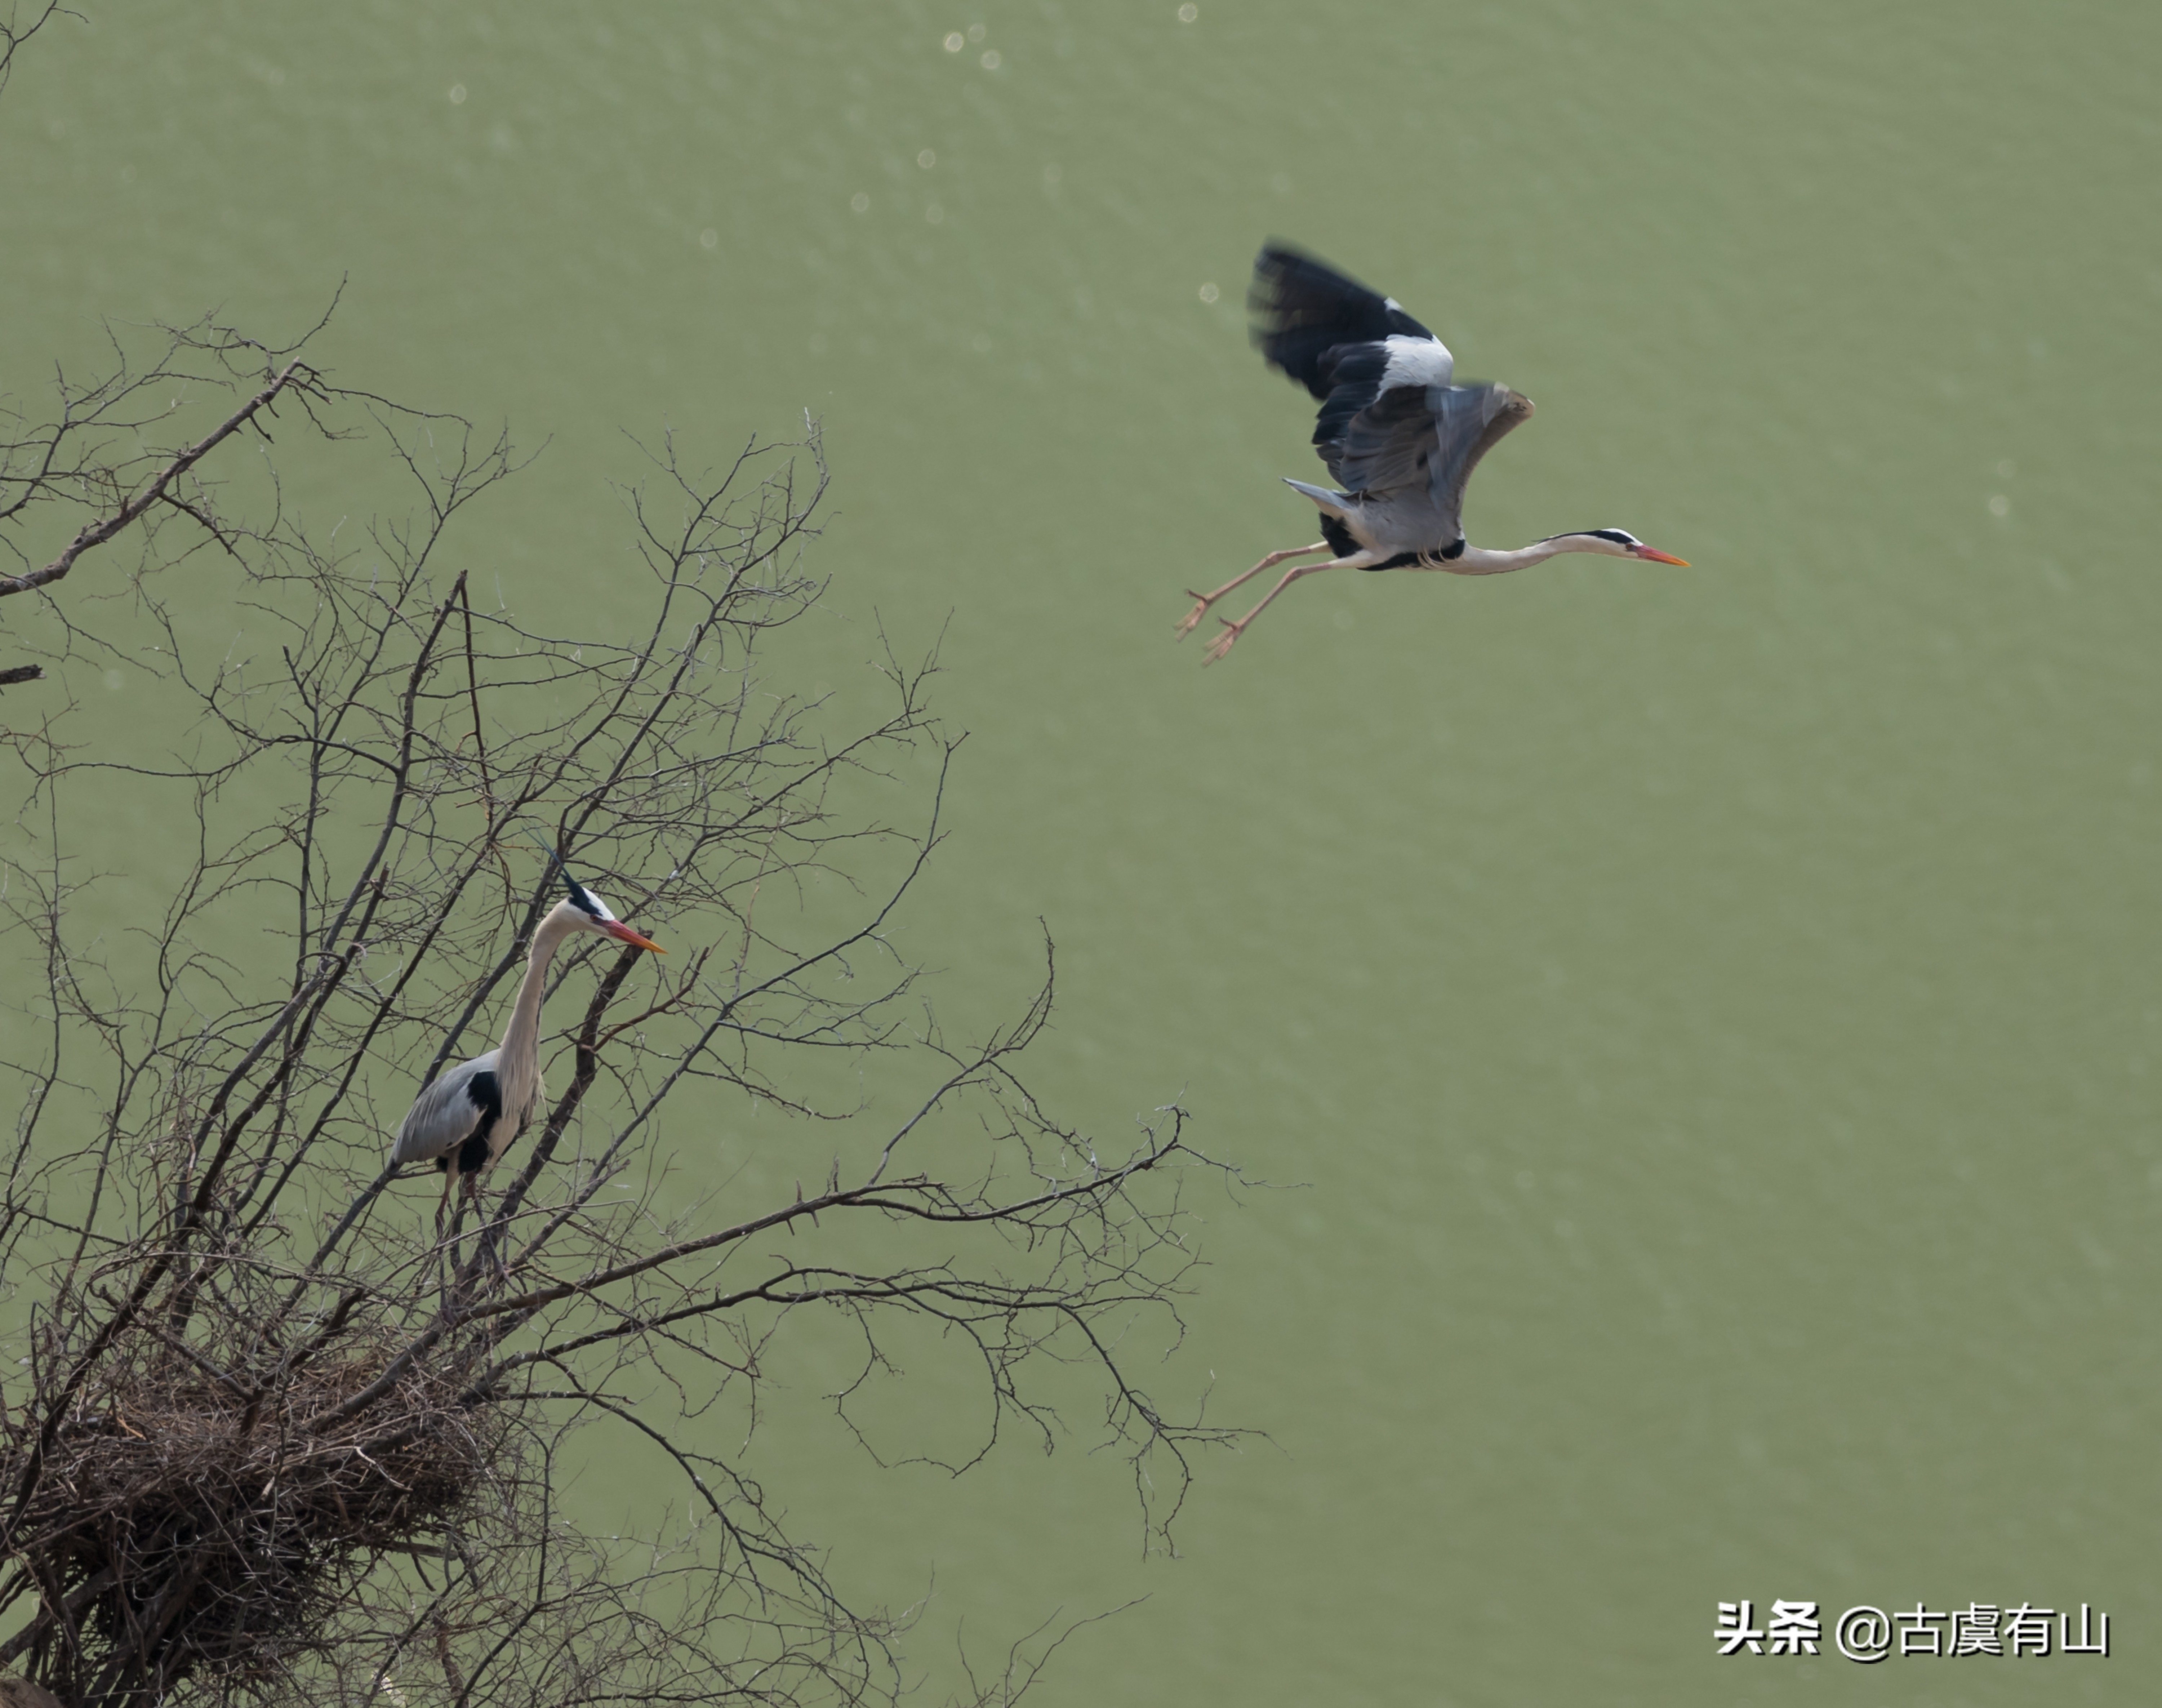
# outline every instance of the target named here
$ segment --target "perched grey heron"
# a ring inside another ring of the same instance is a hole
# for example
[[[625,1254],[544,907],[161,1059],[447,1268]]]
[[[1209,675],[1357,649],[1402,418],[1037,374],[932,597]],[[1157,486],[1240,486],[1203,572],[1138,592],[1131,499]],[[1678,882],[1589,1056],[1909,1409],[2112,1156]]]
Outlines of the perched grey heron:
[[[604,935],[656,953],[665,950],[617,919],[603,901],[555,861],[570,894],[541,920],[533,936],[526,972],[499,1047],[446,1072],[421,1090],[402,1121],[391,1149],[393,1166],[432,1160],[446,1176],[435,1225],[440,1240],[454,1178],[477,1204],[479,1176],[501,1157],[528,1123],[542,1092],[537,1047],[540,1009],[550,964],[563,939],[580,932]]]
[[[1512,552],[1470,546],[1460,523],[1465,484],[1481,456],[1533,413],[1533,403],[1501,384],[1454,385],[1452,353],[1398,305],[1289,246],[1272,242],[1258,255],[1248,301],[1255,320],[1253,336],[1268,363],[1306,387],[1321,405],[1313,440],[1338,489],[1286,480],[1320,509],[1321,541],[1276,552],[1210,593],[1190,593],[1198,603],[1176,630],[1183,639],[1219,599],[1277,563],[1328,551],[1330,560],[1291,567],[1245,618],[1229,620],[1205,651],[1204,664],[1223,659],[1262,609],[1297,579],[1328,569],[1433,570],[1467,576],[1507,573],[1565,552],[1590,552],[1685,566],[1685,561],[1650,547],[1622,529],[1604,528],[1559,535]]]

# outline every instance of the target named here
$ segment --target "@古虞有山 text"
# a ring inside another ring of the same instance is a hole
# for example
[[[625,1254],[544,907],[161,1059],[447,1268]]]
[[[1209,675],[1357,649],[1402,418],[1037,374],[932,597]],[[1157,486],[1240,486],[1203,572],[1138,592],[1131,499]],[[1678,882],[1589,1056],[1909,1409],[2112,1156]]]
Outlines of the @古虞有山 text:
[[[1911,1609],[1889,1612],[1868,1604],[1851,1606],[1831,1624],[1830,1643],[1850,1660],[1871,1664],[1893,1656],[1978,1656],[2040,1658],[2056,1655],[2109,1653],[2109,1616],[2081,1603],[2076,1615],[2023,1601],[2017,1606],[1974,1602],[1963,1608],[1931,1609],[1919,1601]],[[1759,1624],[1754,1601],[1719,1601],[1715,1638],[1718,1656],[1818,1654],[1825,1638],[1817,1601],[1775,1599]]]

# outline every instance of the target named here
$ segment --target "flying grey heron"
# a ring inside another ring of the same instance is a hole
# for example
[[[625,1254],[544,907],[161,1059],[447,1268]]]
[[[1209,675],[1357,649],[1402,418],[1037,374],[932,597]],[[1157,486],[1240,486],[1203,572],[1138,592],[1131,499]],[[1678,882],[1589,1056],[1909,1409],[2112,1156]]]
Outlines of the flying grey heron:
[[[446,1178],[435,1221],[439,1241],[454,1178],[477,1204],[479,1176],[501,1157],[527,1125],[542,1092],[537,1047],[540,1008],[550,965],[562,940],[578,932],[604,935],[656,953],[665,950],[618,920],[599,898],[572,878],[559,860],[553,860],[570,893],[541,920],[533,936],[526,972],[499,1047],[444,1073],[421,1090],[402,1121],[391,1149],[393,1166],[433,1160]]]
[[[1225,625],[1206,650],[1204,664],[1223,659],[1262,609],[1297,579],[1328,569],[1433,570],[1467,576],[1507,573],[1565,552],[1590,552],[1686,566],[1684,561],[1647,546],[1623,529],[1604,528],[1559,535],[1512,552],[1470,546],[1460,524],[1465,488],[1480,457],[1533,412],[1532,402],[1501,384],[1454,384],[1452,353],[1398,305],[1291,247],[1272,241],[1258,255],[1248,300],[1255,339],[1268,363],[1306,387],[1321,405],[1313,440],[1338,489],[1286,480],[1320,509],[1321,541],[1273,553],[1212,593],[1190,592],[1198,603],[1176,630],[1183,640],[1218,600],[1278,562],[1328,551],[1330,560],[1292,567],[1249,614]]]

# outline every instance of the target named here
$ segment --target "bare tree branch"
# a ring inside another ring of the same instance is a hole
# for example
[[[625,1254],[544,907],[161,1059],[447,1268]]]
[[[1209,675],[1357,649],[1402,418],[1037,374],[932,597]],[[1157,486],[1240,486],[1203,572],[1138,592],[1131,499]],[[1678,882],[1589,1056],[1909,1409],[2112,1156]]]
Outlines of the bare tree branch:
[[[55,16],[65,11],[58,0],[10,0],[4,19],[0,19],[0,91],[4,91],[18,50]]]
[[[167,495],[170,488],[200,461],[268,408],[289,385],[313,377],[297,358],[281,368],[269,383],[201,439],[185,448],[112,513],[80,529],[61,553],[42,568],[21,576],[0,577],[0,598],[28,592],[64,578],[84,553],[107,543]],[[184,512],[215,533],[214,522],[197,508],[182,504]]]
[[[815,426],[794,444],[752,441],[713,473],[687,467],[666,436],[623,501],[634,548],[599,603],[614,631],[556,636],[477,602],[443,557],[475,505],[522,466],[507,438],[338,385],[298,357],[204,323],[89,385],[61,384],[59,415],[0,444],[0,541],[13,550],[68,504],[88,508],[61,556],[0,584],[59,626],[55,659],[148,660],[133,733],[78,742],[64,708],[0,740],[21,787],[0,922],[15,938],[5,1067],[23,1082],[16,1144],[0,1194],[0,1266],[26,1327],[0,1359],[0,1607],[18,1609],[0,1654],[75,1708],[173,1703],[468,1703],[892,1701],[905,1622],[848,1605],[741,1459],[776,1361],[834,1337],[861,1362],[832,1399],[836,1448],[968,1470],[1014,1430],[1050,1447],[1083,1391],[1097,1437],[1131,1460],[1148,1533],[1166,1540],[1201,1449],[1234,1434],[1149,1392],[1138,1363],[1179,1345],[1178,1301],[1197,1277],[1187,1183],[1232,1183],[1168,1109],[1113,1152],[1049,1116],[1021,1076],[1052,1011],[1052,969],[1010,1021],[972,1043],[947,1039],[890,932],[936,849],[958,737],[928,709],[936,656],[907,666],[877,643],[878,708],[854,719],[790,692],[770,645],[822,593],[803,567],[828,477]],[[551,975],[543,1032],[552,1090],[470,1227],[431,1242],[431,1170],[415,1191],[382,1161],[400,1110],[448,1063],[485,1047],[555,891],[542,844],[673,951],[566,953]],[[577,1533],[556,1499],[562,1444],[587,1427],[617,1431],[684,1480],[682,1514],[639,1546]],[[317,466],[377,447],[408,499],[353,535],[314,534],[284,506],[275,459],[221,469],[219,452],[284,404],[305,428],[281,453]],[[117,818],[162,827],[148,870],[170,870],[163,905],[107,929],[76,814]],[[751,1145],[802,1156],[812,1188],[674,1209],[673,1162]],[[940,1358],[968,1406],[930,1445],[887,1442],[875,1401],[909,1348]],[[82,553],[127,534],[139,553],[119,602],[56,586]],[[216,420],[154,457],[140,450],[182,378]],[[1010,1702],[1058,1645],[1031,1638],[976,1694]],[[246,614],[206,648],[197,612],[213,603]]]

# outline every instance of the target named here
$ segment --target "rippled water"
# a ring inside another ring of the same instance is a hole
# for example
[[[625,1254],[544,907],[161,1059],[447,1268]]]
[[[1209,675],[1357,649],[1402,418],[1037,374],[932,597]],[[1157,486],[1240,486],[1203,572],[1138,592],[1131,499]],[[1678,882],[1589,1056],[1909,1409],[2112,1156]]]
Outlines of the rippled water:
[[[1073,1641],[1041,1690],[1044,1703],[2147,1701],[2157,1683],[2155,1220],[2162,1209],[2154,562],[2159,17],[2128,5],[1254,5],[717,6],[92,4],[0,97],[0,367],[19,394],[106,315],[299,325],[347,280],[325,353],[345,379],[552,437],[544,460],[465,550],[524,605],[559,611],[603,588],[626,535],[600,482],[635,472],[623,427],[711,447],[822,416],[836,470],[832,610],[808,668],[845,686],[870,649],[873,614],[918,649],[944,630],[943,707],[970,730],[947,861],[909,927],[958,1026],[1026,994],[1043,917],[1059,942],[1064,1005],[1038,1069],[1055,1103],[1104,1131],[1183,1095],[1211,1147],[1290,1188],[1209,1213],[1207,1277],[1172,1384],[1214,1374],[1213,1411],[1273,1438],[1206,1469],[1173,1560],[1145,1561],[1117,1465],[1014,1452],[962,1483],[869,1470],[821,1438],[760,1444],[807,1533],[836,1538],[843,1581],[904,1601],[937,1580],[917,1653],[943,1690],[960,1617],[974,1646],[1148,1596]],[[1305,403],[1246,348],[1239,308],[1251,252],[1269,232],[1298,238],[1388,290],[1541,412],[1480,470],[1468,522],[1482,544],[1616,525],[1693,561],[1689,570],[1576,558],[1487,582],[1395,575],[1301,584],[1214,671],[1169,640],[1184,596],[1309,533]],[[1711,1659],[1716,1601],[2094,1603],[2117,1621],[2109,1660]],[[600,1466],[580,1486],[598,1513],[637,1495],[643,1474]]]

